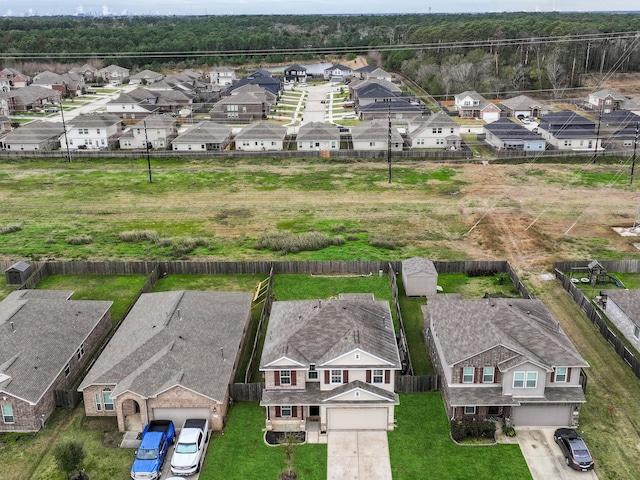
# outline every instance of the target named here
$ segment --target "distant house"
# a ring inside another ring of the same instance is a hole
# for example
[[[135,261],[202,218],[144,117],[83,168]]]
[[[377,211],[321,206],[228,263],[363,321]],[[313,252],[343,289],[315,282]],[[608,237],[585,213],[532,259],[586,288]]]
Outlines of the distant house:
[[[213,68],[209,73],[210,81],[215,90],[217,90],[221,87],[226,87],[230,86],[235,82],[237,78],[234,70],[230,68],[225,66]]]
[[[335,126],[326,124],[321,122],[310,122],[301,126],[297,135],[297,151],[304,151],[340,150],[340,132]]]
[[[607,290],[603,293],[607,296],[605,311],[606,315],[636,350],[640,350],[640,290]]]
[[[95,80],[98,76],[98,69],[89,64],[85,64],[80,67],[74,67],[69,70],[69,73],[77,74],[82,76],[86,82],[91,82]]]
[[[32,86],[38,86],[58,91],[63,96],[72,96],[72,97],[80,95],[84,86],[84,81],[83,77],[77,74],[68,73],[61,75],[50,71],[46,71],[36,75],[33,79]]]
[[[506,110],[508,116],[513,117],[517,117],[520,115],[527,117],[540,117],[550,112],[549,107],[537,100],[535,100],[525,95],[520,95],[515,97],[504,100],[499,104]]]
[[[603,139],[603,145],[606,148],[621,149],[629,149],[633,147],[637,137],[637,129],[640,125],[640,115],[625,109],[619,109],[601,115],[599,121],[599,134]]]
[[[287,133],[287,128],[282,126],[265,121],[251,124],[243,128],[235,137],[235,149],[246,151],[278,151],[284,149],[284,143]]]
[[[499,107],[485,99],[482,95],[474,91],[466,91],[459,94],[456,94],[454,98],[454,106],[460,118],[476,118],[481,119],[487,122],[491,122],[500,118],[500,111]]]
[[[378,91],[383,92],[381,97],[400,97],[402,93],[401,88],[397,85],[385,80],[377,79],[369,79],[365,80],[355,80],[350,83],[348,87],[349,91],[349,96],[357,105],[363,105],[368,102],[364,98],[376,98],[370,94],[376,91],[376,89],[383,89]],[[361,102],[360,97],[361,93],[364,97]]]
[[[457,150],[461,148],[462,140],[460,136],[460,127],[449,115],[442,111],[439,111],[428,116],[423,122],[410,123],[408,135],[411,148],[418,149],[423,149],[435,148],[453,150]]]
[[[179,135],[171,141],[172,150],[176,151],[195,152],[218,151],[225,150],[231,142],[232,138],[232,127],[208,121],[202,121]]]
[[[167,149],[170,145],[172,140],[177,136],[178,132],[175,118],[169,115],[151,115],[138,122],[120,136],[119,143],[121,149],[146,149],[148,141],[150,144],[150,148],[159,149]]]
[[[542,302],[538,300],[497,298],[483,299],[463,299],[457,294],[437,294],[429,297],[427,305],[422,307],[428,349],[436,371],[440,375],[442,395],[450,420],[472,419],[481,420],[490,417],[507,419],[516,426],[578,426],[580,408],[586,401],[580,382],[581,370],[588,365]]]
[[[64,133],[64,129],[62,123],[54,122],[34,121],[15,129],[0,139],[0,147],[12,152],[29,151],[48,151],[60,148],[60,138]]]
[[[56,391],[64,391],[68,389],[90,359],[94,349],[111,326],[110,306],[112,302],[69,299],[73,292],[49,290],[20,290],[10,293],[0,304],[0,418],[0,432],[14,431],[21,432],[37,431],[44,427],[48,418],[57,406]]]
[[[370,70],[368,69],[359,69],[355,72],[359,73],[361,78],[367,80],[372,80],[376,79],[379,80],[384,80],[388,82],[392,82],[393,76],[389,73],[378,67],[376,67]]]
[[[324,70],[323,75],[325,80],[337,82],[343,82],[351,80],[354,76],[354,71],[349,67],[339,64],[335,64]]]
[[[423,117],[424,111],[418,104],[406,101],[405,99],[398,98],[390,102],[379,101],[358,107],[358,113],[361,120],[368,121],[378,119],[387,119],[391,118],[392,122],[397,123],[403,123],[414,122]]]
[[[627,100],[627,97],[611,89],[604,89],[588,94],[587,105],[594,110],[598,110],[602,113],[608,113],[620,109],[622,105]]]
[[[498,150],[513,150],[526,152],[533,151],[537,152],[546,150],[546,141],[539,135],[526,128],[522,125],[513,121],[509,118],[502,118],[494,122],[484,125],[483,128],[485,135],[485,141]]]
[[[148,70],[144,70],[135,74],[130,77],[130,84],[134,85],[143,84],[149,84],[161,81],[164,77],[164,75],[160,73],[154,71]]]
[[[224,91],[224,95],[231,95],[233,91],[246,85],[256,85],[268,91],[277,96],[282,92],[282,81],[272,76],[270,72],[263,69],[260,69],[247,76],[240,79]]]
[[[284,78],[285,82],[293,83],[302,82],[306,82],[307,78],[307,69],[297,64],[284,68]]]
[[[592,121],[572,111],[564,110],[563,111],[550,113],[541,117],[538,126],[538,131],[542,138],[549,144],[555,148],[561,150],[591,150],[595,151],[602,148],[602,140],[596,132],[596,124]]]
[[[129,79],[129,69],[115,65],[111,65],[98,70],[98,76],[102,77],[104,81],[112,85],[119,85],[123,83]]]
[[[425,296],[437,293],[437,289],[438,273],[432,261],[421,257],[413,257],[402,261],[402,281],[405,291],[406,296]]]
[[[138,119],[146,117],[152,114],[164,111],[171,111],[171,105],[160,100],[161,96],[159,93],[148,90],[144,88],[137,88],[127,93],[122,93],[112,100],[108,101],[105,105],[107,113],[112,113],[117,115],[123,119]]]
[[[640,97],[635,97],[627,100],[622,103],[622,108],[626,110],[630,111],[636,114],[636,115],[640,115]]]
[[[353,147],[354,150],[384,151],[388,150],[389,140],[389,127],[388,122],[378,120],[374,120],[351,128]],[[397,128],[392,126],[391,129],[391,151],[403,151],[404,141]]]
[[[70,148],[75,149],[79,148],[88,149],[104,149],[115,143],[118,139],[122,131],[122,120],[116,115],[107,113],[97,114],[81,114],[72,119],[67,122],[67,136]],[[62,145],[64,142],[64,134],[60,141]]]
[[[34,111],[41,111],[46,105],[51,104],[60,103],[62,98],[61,92],[48,88],[30,85],[22,88],[12,90],[1,95],[7,100],[9,111],[18,113]]]
[[[261,403],[266,409],[266,429],[276,431],[298,431],[315,430],[324,433],[342,430],[394,430],[394,407],[400,403],[394,389],[396,372],[402,369],[388,301],[375,300],[372,295],[340,295],[338,299],[273,302],[260,363],[260,371],[264,373],[265,383]]]
[[[270,104],[265,97],[255,93],[247,91],[234,91],[232,95],[224,97],[215,104],[209,112],[211,119],[215,121],[225,121],[249,123],[265,118],[270,109]]]
[[[30,84],[31,78],[28,76],[23,74],[19,71],[15,69],[7,67],[0,71],[0,78],[5,78],[9,80],[11,87],[16,88],[21,88],[25,87]]]
[[[218,431],[223,429],[229,401],[229,386],[234,380],[244,348],[251,317],[252,293],[189,291],[171,291],[142,294],[78,387],[83,396],[86,415],[116,417],[119,430],[140,431],[147,422],[156,419],[168,419],[181,426],[186,418],[208,418],[212,429]]]

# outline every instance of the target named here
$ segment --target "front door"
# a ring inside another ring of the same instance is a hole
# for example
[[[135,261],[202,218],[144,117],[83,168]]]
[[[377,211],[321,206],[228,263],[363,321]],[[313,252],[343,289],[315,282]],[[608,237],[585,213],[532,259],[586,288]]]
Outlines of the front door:
[[[310,406],[309,409],[309,413],[308,420],[314,421],[318,421],[320,416],[320,407],[318,406]]]

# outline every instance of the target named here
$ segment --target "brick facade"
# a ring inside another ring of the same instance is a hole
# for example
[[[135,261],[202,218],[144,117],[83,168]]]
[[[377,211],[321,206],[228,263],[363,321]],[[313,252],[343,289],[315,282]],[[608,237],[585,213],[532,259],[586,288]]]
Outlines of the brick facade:
[[[491,366],[495,368],[496,376],[494,383],[501,383],[502,376],[497,367],[499,363],[513,357],[514,353],[513,351],[501,346],[497,346],[493,348],[466,360],[453,366],[453,371],[451,383],[462,383],[462,372],[464,367],[474,367],[476,372],[486,366]],[[474,378],[474,383],[482,383],[482,379],[481,376],[478,382],[477,375]]]

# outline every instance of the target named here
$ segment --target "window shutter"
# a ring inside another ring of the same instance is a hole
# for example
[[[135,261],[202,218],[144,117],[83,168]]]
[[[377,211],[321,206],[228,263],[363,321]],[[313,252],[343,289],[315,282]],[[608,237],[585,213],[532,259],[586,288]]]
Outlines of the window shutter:
[[[348,372],[350,371],[346,370],[343,370],[343,383],[345,383],[345,384],[349,382],[349,377]]]
[[[372,379],[372,371],[370,370],[366,370],[366,383],[371,383]]]
[[[276,406],[275,409],[275,416],[276,418],[280,418],[281,416],[281,408],[280,406]]]
[[[566,382],[569,382],[571,377],[571,370],[572,370],[571,368],[567,368],[567,371]]]
[[[275,386],[280,386],[280,371],[275,371],[274,374],[274,380]]]
[[[297,406],[292,406],[292,417],[297,417]]]
[[[497,374],[498,372],[496,367],[494,367],[494,370],[493,383],[497,383]]]
[[[330,372],[329,370],[325,370],[324,373],[324,382],[325,384],[329,384],[330,382]]]
[[[390,370],[385,370],[385,374],[384,372],[385,377],[384,378],[385,384],[389,384],[390,382]]]
[[[296,372],[297,371],[293,370],[291,372],[291,385],[294,386],[296,385]]]
[[[476,367],[474,371],[475,374],[474,383],[481,383],[482,375],[482,367]]]
[[[463,383],[463,375],[464,369],[465,368],[461,367],[460,368],[459,383]]]
[[[551,373],[550,381],[552,384],[555,380],[555,368]]]

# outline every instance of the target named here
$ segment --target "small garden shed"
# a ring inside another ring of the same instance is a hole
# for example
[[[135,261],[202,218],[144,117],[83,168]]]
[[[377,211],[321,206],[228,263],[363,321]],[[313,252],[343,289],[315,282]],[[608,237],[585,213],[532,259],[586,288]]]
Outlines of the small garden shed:
[[[31,273],[31,265],[27,263],[22,261],[18,261],[5,270],[6,283],[9,285],[20,285],[27,280]]]
[[[402,261],[402,282],[407,296],[425,296],[429,294],[435,294],[437,291],[437,286],[438,274],[433,261],[420,257],[414,257]]]

